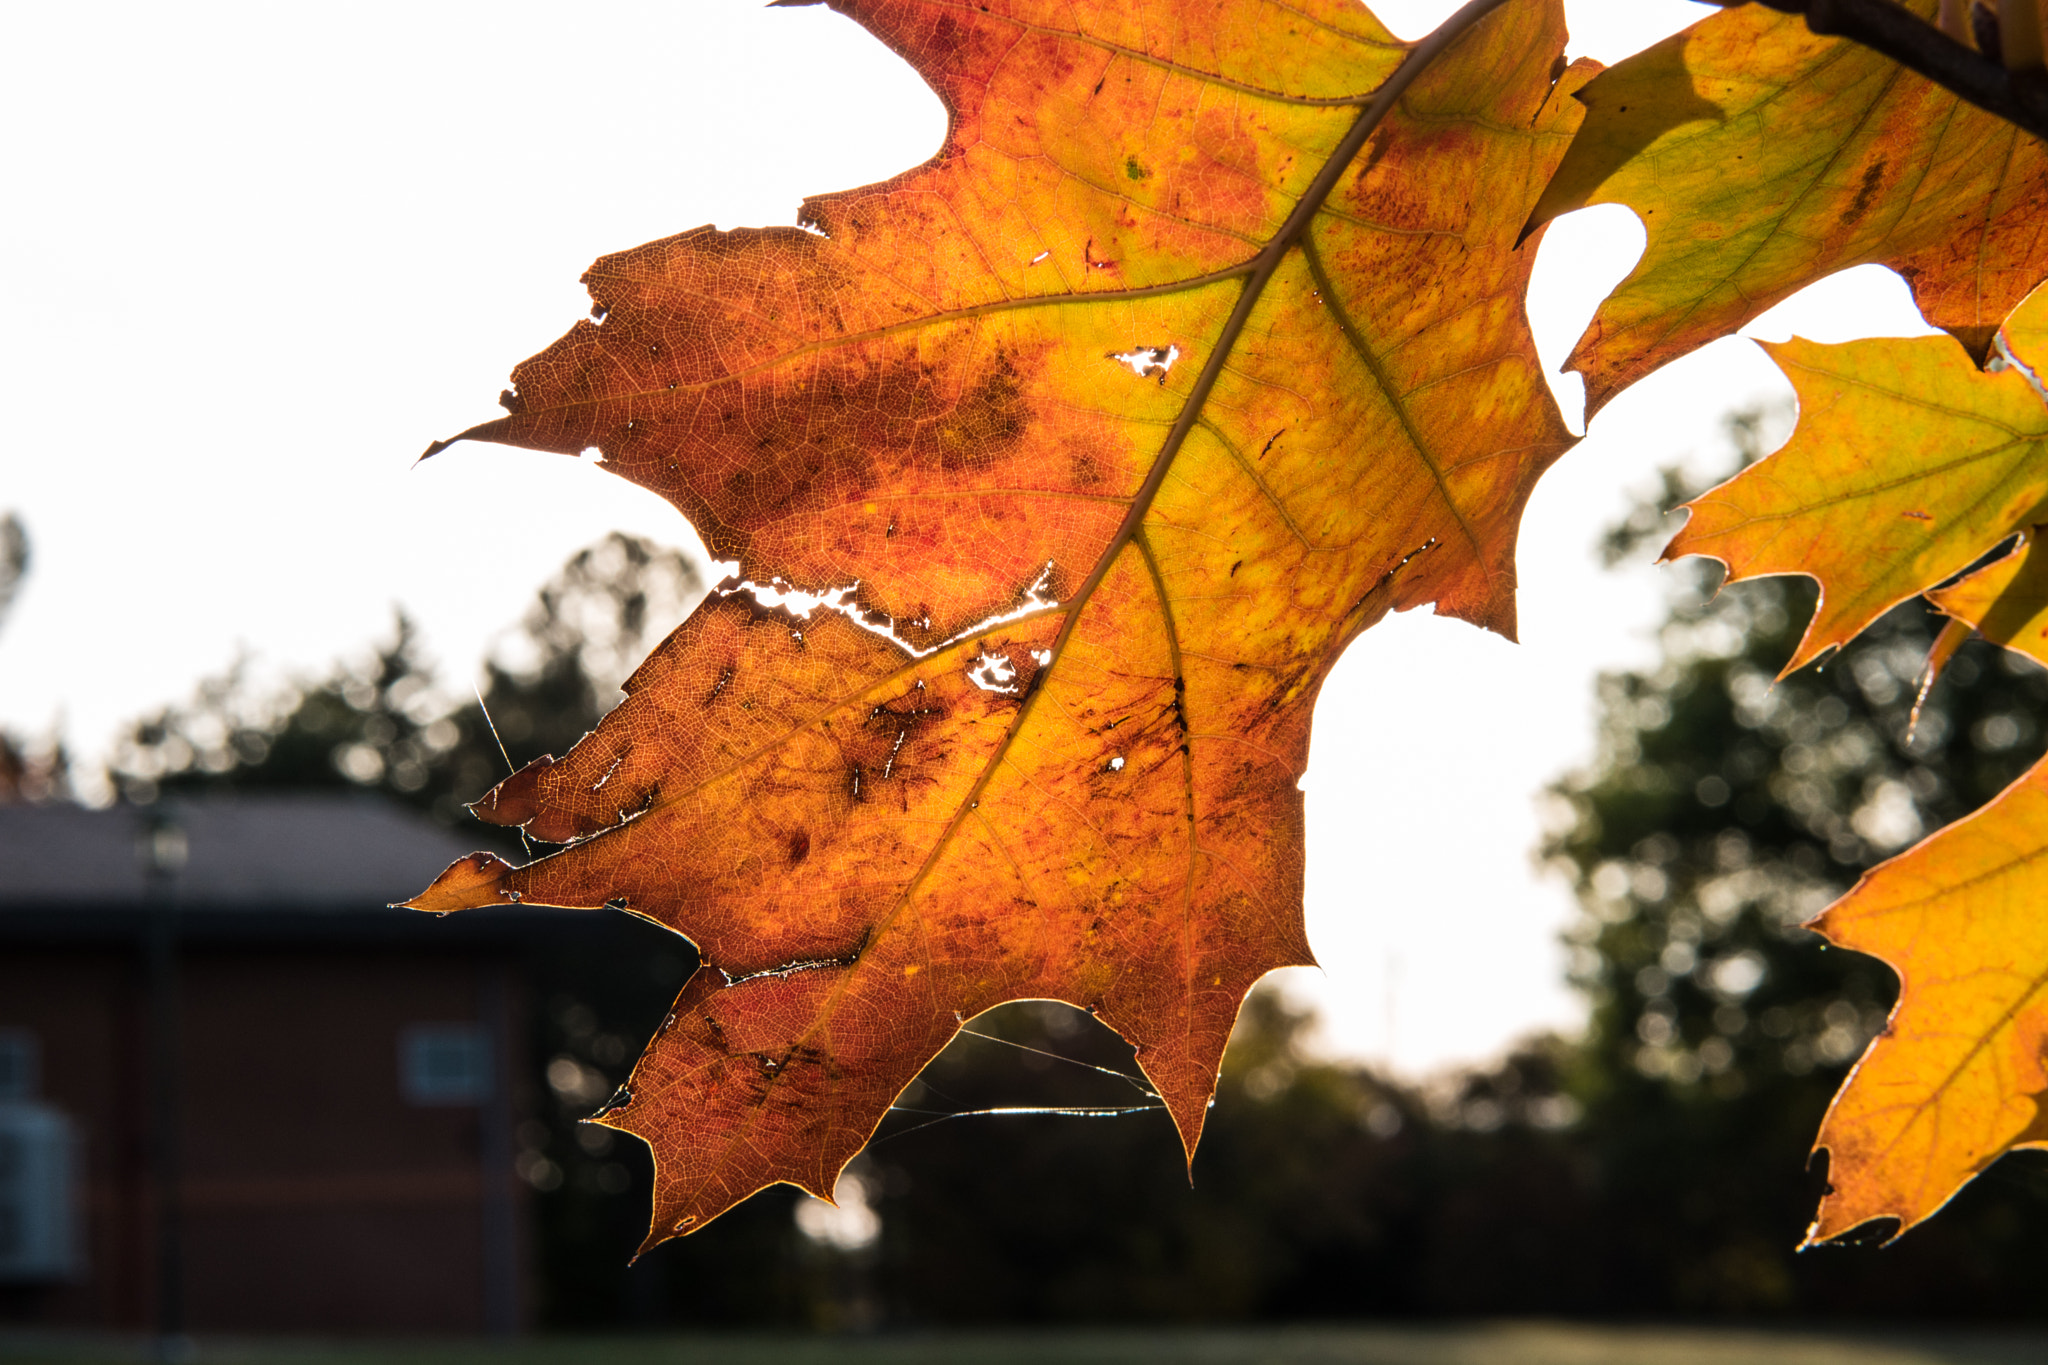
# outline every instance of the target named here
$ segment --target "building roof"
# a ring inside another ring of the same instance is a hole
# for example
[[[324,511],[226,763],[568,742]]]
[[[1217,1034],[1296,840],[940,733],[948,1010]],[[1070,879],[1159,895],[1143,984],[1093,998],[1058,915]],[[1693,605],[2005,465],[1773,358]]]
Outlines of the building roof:
[[[69,805],[0,806],[0,911],[18,906],[135,905],[152,895],[147,852],[152,829],[172,830],[173,864],[182,834],[182,864],[165,870],[162,885],[180,904],[215,909],[378,910],[418,892],[448,864],[474,847],[423,817],[374,796],[339,793],[242,793],[169,797],[150,807],[118,806],[100,811]]]
[[[477,846],[415,813],[367,793],[248,793],[168,797],[150,807],[122,805],[100,811],[71,805],[0,805],[0,911],[65,907],[128,908],[167,894],[181,906],[208,910],[387,911],[388,905],[418,892],[452,861]],[[153,889],[148,850],[155,830],[173,831],[161,881]]]
[[[117,806],[102,811],[67,805],[0,805],[0,939],[12,944],[132,939],[174,907],[178,938],[229,942],[360,941],[458,948],[579,941],[617,932],[626,915],[518,904],[439,917],[391,906],[421,891],[454,860],[491,841],[485,829],[473,841],[373,793],[246,791],[168,796],[149,807]],[[181,834],[183,860],[153,881],[147,850],[155,830]]]

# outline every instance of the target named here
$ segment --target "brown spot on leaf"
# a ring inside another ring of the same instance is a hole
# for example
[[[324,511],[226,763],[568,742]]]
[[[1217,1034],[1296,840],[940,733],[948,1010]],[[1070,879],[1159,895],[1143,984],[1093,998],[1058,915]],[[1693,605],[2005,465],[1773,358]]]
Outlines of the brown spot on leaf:
[[[1887,165],[1886,159],[1880,155],[1865,171],[1856,197],[1842,215],[1843,226],[1853,226],[1865,216],[1882,186],[1884,172]]]

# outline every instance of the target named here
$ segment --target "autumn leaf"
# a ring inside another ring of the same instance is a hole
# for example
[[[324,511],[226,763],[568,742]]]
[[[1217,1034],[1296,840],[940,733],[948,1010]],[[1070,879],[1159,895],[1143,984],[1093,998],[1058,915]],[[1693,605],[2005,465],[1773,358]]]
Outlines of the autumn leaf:
[[[2048,289],[2030,296],[2003,325],[1992,370],[1982,373],[1951,337],[1873,340],[1828,347],[1800,341],[1766,348],[1793,381],[1801,408],[1793,438],[1780,450],[1690,504],[1691,519],[1666,552],[1720,558],[1732,579],[1801,572],[1820,582],[1820,602],[1786,672],[1844,644],[1890,608],[1922,591],[1957,621],[1938,640],[1929,668],[1938,669],[1969,627],[2039,658],[2045,587],[2028,545],[1955,582],[1941,586],[2048,512],[2048,403],[2034,374],[2048,353]],[[1830,1189],[1807,1241],[1834,1239],[1876,1219],[1895,1219],[1901,1232],[1925,1219],[2005,1150],[2048,1143],[2041,1102],[2048,1094],[2048,923],[2039,912],[2048,888],[2048,763],[2041,764],[1983,809],[1875,869],[1810,925],[1838,946],[1877,955],[1899,974],[1902,994],[1890,1020],[1835,1099],[1816,1143],[1829,1152]]]
[[[1541,376],[1522,305],[1533,251],[1516,237],[1581,118],[1558,0],[1482,1],[1412,48],[1353,3],[834,0],[930,82],[951,118],[941,153],[895,181],[806,203],[802,229],[698,230],[599,261],[586,276],[596,315],[516,370],[506,416],[457,437],[602,457],[602,467],[668,497],[737,571],[634,675],[624,703],[566,756],[529,765],[478,805],[482,816],[570,846],[521,868],[475,854],[411,903],[436,912],[499,904],[618,905],[689,936],[705,960],[604,1122],[648,1141],[658,1169],[651,1242],[697,1228],[766,1184],[785,1180],[823,1197],[900,1092],[969,1018],[1008,999],[1051,997],[1087,1008],[1130,1040],[1192,1155],[1241,998],[1267,970],[1311,960],[1301,918],[1303,770],[1316,691],[1345,643],[1389,610],[1422,605],[1512,634],[1514,529],[1536,476],[1571,443]]]
[[[1865,47],[1809,32],[1801,15],[1749,4],[1720,12],[1618,64],[1578,92],[1588,111],[1584,127],[1530,220],[1536,226],[1589,204],[1624,203],[1643,219],[1648,239],[1643,258],[1602,305],[1566,365],[1585,376],[1589,415],[1649,371],[1743,325],[1819,276],[1866,262],[1887,265],[1904,277],[1927,321],[1952,333],[1976,362],[1983,362],[1998,323],[2048,272],[2048,154],[2037,140]],[[1931,17],[1937,0],[1905,0],[1907,9]]]
[[[1928,593],[1929,600],[1944,613],[1988,639],[2048,665],[2048,557],[2038,553],[2040,527],[2032,527],[2025,542],[2007,555],[1951,585]]]
[[[1989,805],[1868,873],[1851,892],[1812,923],[1834,944],[1880,957],[1899,974],[1903,990],[1889,1026],[1871,1045],[1830,1108],[1816,1145],[1829,1151],[1830,1190],[1808,1235],[1808,1244],[1834,1238],[1876,1219],[1897,1219],[1900,1234],[1935,1213],[1960,1187],[2007,1150],[2048,1145],[2048,918],[2040,912],[2048,893],[2048,761],[2019,779]]]
[[[1951,337],[1881,339],[1826,346],[1801,340],[1764,345],[1798,392],[1800,420],[1788,445],[1690,503],[1691,518],[1666,550],[1667,558],[1696,553],[1721,560],[1731,580],[1796,572],[1816,578],[1822,591],[1814,617],[1785,671],[1789,673],[1844,644],[1887,610],[1961,572],[2009,536],[2043,519],[2048,499],[2048,406],[2029,370],[2048,358],[2048,291],[2030,297],[2006,325],[2003,344],[2019,363],[1983,374]]]

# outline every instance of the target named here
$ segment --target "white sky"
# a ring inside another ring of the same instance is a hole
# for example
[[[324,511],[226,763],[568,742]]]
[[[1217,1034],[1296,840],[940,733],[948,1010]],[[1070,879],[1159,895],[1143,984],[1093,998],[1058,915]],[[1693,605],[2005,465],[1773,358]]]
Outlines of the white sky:
[[[11,206],[0,223],[0,397],[14,415],[0,469],[0,507],[23,514],[35,547],[34,573],[0,636],[0,723],[31,732],[59,724],[89,764],[122,720],[179,698],[246,648],[269,670],[314,672],[387,631],[394,602],[416,615],[455,689],[565,556],[615,527],[693,547],[694,537],[667,503],[571,459],[467,445],[412,468],[424,444],[491,415],[510,368],[587,311],[578,276],[594,257],[693,226],[791,223],[805,195],[880,180],[929,156],[944,133],[939,103],[892,54],[825,8],[767,10],[759,0],[365,1],[344,8],[217,1],[14,7],[0,54],[0,178]],[[1598,671],[1647,662],[1661,598],[1655,571],[1602,572],[1590,547],[1658,466],[1717,447],[1719,414],[1757,395],[1789,391],[1754,346],[1730,339],[1670,367],[1616,401],[1535,494],[1521,538],[1522,646],[1419,612],[1382,623],[1346,656],[1319,709],[1310,776],[1310,932],[1326,972],[1292,972],[1290,986],[1324,1011],[1328,1047],[1413,1073],[1490,1054],[1527,1029],[1578,1022],[1557,939],[1570,898],[1532,871],[1538,790],[1591,753],[1593,680]],[[1553,366],[1641,247],[1633,215],[1612,207],[1565,219],[1545,241],[1530,310]],[[1870,267],[1822,283],[1750,330],[1830,339],[1924,330],[1897,278]],[[1566,0],[1578,52],[1611,61],[1710,12],[1687,0]],[[1382,0],[1375,8],[1398,33],[1418,37],[1456,7],[1452,0]]]

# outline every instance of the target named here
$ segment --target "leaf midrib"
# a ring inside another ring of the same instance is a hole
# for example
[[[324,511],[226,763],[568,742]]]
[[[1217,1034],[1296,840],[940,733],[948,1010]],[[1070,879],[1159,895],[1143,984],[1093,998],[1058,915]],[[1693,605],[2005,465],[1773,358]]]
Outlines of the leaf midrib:
[[[1201,419],[1203,408],[1266,286],[1289,252],[1303,240],[1317,212],[1364,145],[1391,112],[1402,94],[1444,51],[1506,0],[1471,0],[1413,49],[1406,61],[1389,77],[1314,179],[1279,232],[1249,263],[1245,286],[1124,519],[1087,578],[1060,606],[1066,617],[1051,647],[1052,658],[1020,705],[1010,725],[921,865],[870,931],[868,943],[879,941],[914,898],[948,849],[961,826],[978,808],[980,800],[1046,692],[1045,675],[1060,666],[1075,628],[1095,591],[1137,534],[1185,440]],[[795,1046],[803,1046],[836,1012],[836,1007],[865,963],[865,956],[847,967]],[[732,1131],[727,1150],[744,1142],[753,1121],[752,1113]]]

